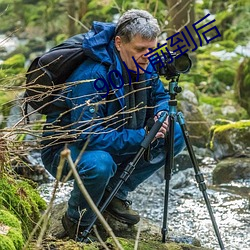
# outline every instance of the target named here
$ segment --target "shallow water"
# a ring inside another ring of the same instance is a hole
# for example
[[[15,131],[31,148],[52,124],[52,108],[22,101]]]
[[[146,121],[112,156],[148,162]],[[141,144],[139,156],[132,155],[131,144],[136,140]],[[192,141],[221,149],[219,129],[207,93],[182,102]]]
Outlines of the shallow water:
[[[207,187],[207,192],[220,233],[226,250],[250,250],[250,205],[249,201],[250,185],[250,180],[240,181],[230,183],[217,186],[211,185],[211,174],[215,165],[212,159],[207,158],[203,161],[201,169],[204,176]],[[205,204],[203,196],[197,185],[194,176],[194,170],[191,168],[174,174],[170,182],[171,190],[169,194],[168,213],[168,223],[169,232],[175,235],[195,237],[201,241],[202,246],[217,250],[220,249],[216,236],[214,232],[211,220]],[[158,173],[139,186],[136,192],[131,193],[130,197],[133,201],[133,208],[138,210],[140,215],[149,219],[160,228],[162,227],[162,221],[164,205],[165,182]],[[68,200],[73,183],[69,182],[60,188],[56,198],[56,203]],[[48,201],[50,198],[53,187],[53,183],[48,183],[40,186],[41,195]]]
[[[211,162],[207,165],[201,167],[207,187],[207,192],[213,211],[224,245],[226,250],[245,250],[250,249],[250,206],[249,202],[250,180],[244,181],[233,182],[227,185],[211,186],[211,172],[215,165]],[[187,177],[182,187],[175,189],[171,188],[168,209],[169,213],[168,218],[168,228],[176,234],[194,237],[200,240],[203,246],[218,250],[220,249],[213,227],[202,193],[198,188],[194,177],[194,173],[193,169],[188,169],[181,172]],[[150,219],[162,228],[162,219],[164,211],[164,199],[165,181],[156,185],[156,180],[147,180],[148,186],[142,185],[139,192],[133,197],[134,207],[139,209],[146,208],[140,211],[142,215]],[[139,197],[148,196],[144,201]],[[178,173],[172,177],[173,179],[180,174]]]

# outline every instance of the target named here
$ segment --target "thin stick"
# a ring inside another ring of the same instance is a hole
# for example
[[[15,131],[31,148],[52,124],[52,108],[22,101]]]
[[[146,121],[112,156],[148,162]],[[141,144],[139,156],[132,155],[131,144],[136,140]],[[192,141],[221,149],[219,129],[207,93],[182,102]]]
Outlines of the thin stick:
[[[57,177],[56,175],[57,180],[56,180],[52,195],[52,197],[46,210],[39,220],[35,227],[29,236],[29,237],[26,243],[23,248],[23,250],[27,249],[28,246],[33,237],[38,229],[42,223],[43,222],[42,228],[36,244],[38,248],[41,245],[43,237],[47,227],[47,223],[48,223],[50,217],[53,204],[55,197],[56,191],[58,187],[60,178],[64,164],[64,163],[66,159],[62,157],[61,156],[60,161],[57,170]]]
[[[104,249],[109,250],[108,246],[107,246],[100,236],[96,227],[96,225],[94,225],[93,228],[95,234],[101,244],[104,248]]]
[[[96,206],[85,187],[76,169],[73,161],[71,157],[70,150],[68,149],[64,149],[61,153],[61,155],[62,157],[67,159],[74,176],[75,180],[77,183],[80,190],[84,196],[90,207],[95,213],[109,235],[113,238],[115,244],[118,248],[120,250],[124,250],[122,246],[120,244],[118,240],[114,234],[111,228],[106,221]]]
[[[142,223],[140,219],[138,229],[135,241],[134,250],[137,250],[138,248],[139,242],[139,238],[141,230],[141,225]]]

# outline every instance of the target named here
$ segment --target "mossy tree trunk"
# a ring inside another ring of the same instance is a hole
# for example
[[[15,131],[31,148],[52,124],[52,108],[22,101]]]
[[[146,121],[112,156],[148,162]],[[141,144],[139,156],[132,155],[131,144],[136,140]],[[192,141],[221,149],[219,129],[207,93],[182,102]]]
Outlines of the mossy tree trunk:
[[[235,94],[238,101],[241,106],[246,109],[249,116],[250,116],[250,104],[249,100],[250,92],[250,60],[249,58],[245,58],[245,59],[240,65],[238,69],[237,74],[235,81]]]

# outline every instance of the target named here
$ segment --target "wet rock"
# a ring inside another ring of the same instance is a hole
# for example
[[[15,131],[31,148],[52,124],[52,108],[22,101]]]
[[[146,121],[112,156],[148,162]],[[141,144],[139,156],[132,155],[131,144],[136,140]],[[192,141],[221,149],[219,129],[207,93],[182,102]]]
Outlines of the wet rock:
[[[179,172],[173,175],[171,179],[170,186],[172,189],[176,189],[185,187],[190,185],[190,177],[193,176],[193,169],[190,168]]]
[[[47,183],[47,182],[52,180],[51,176],[48,172],[44,167],[41,161],[40,155],[40,151],[33,151],[28,155],[22,155],[19,160],[12,160],[11,164],[14,171],[25,178],[41,184],[42,183]]]
[[[227,183],[233,180],[245,179],[249,179],[250,177],[250,158],[228,158],[219,162],[213,172],[213,183],[216,184]]]
[[[210,125],[201,112],[197,106],[187,101],[181,101],[180,109],[184,115],[185,119],[185,121],[192,145],[199,147],[207,148],[206,147],[207,142],[208,144],[209,134],[209,129]]]

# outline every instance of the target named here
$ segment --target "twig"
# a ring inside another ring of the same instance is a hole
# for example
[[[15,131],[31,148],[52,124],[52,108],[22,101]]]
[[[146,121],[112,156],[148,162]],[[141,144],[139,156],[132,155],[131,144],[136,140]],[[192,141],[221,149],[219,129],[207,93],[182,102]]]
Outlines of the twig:
[[[28,248],[30,242],[38,229],[42,223],[43,222],[42,228],[37,241],[37,247],[40,247],[42,242],[43,237],[47,227],[47,224],[51,215],[52,206],[55,199],[56,190],[57,190],[62,172],[63,167],[66,159],[62,157],[61,156],[60,161],[57,170],[56,180],[52,195],[48,206],[46,210],[42,216],[29,236],[29,237],[24,247],[23,246],[23,250],[27,249],[27,246]]]
[[[93,228],[95,234],[101,244],[104,248],[104,249],[109,250],[108,246],[107,246],[100,236],[96,227],[96,225],[94,225]]]
[[[118,240],[114,234],[111,228],[106,221],[96,206],[85,187],[76,169],[73,161],[71,157],[71,154],[69,149],[64,149],[61,153],[61,157],[67,159],[70,167],[72,170],[74,178],[77,183],[80,190],[84,196],[90,207],[95,213],[107,232],[113,239],[115,244],[119,250],[124,250],[122,246],[120,244]]]
[[[85,31],[90,31],[88,30],[90,29],[81,22],[72,16],[70,15],[68,15],[69,18],[73,20],[77,23],[81,25],[79,26],[81,26],[85,29],[87,30]]]
[[[135,241],[134,250],[137,250],[138,248],[139,242],[139,238],[141,230],[141,223],[142,225],[141,219],[139,222],[138,229]]]

